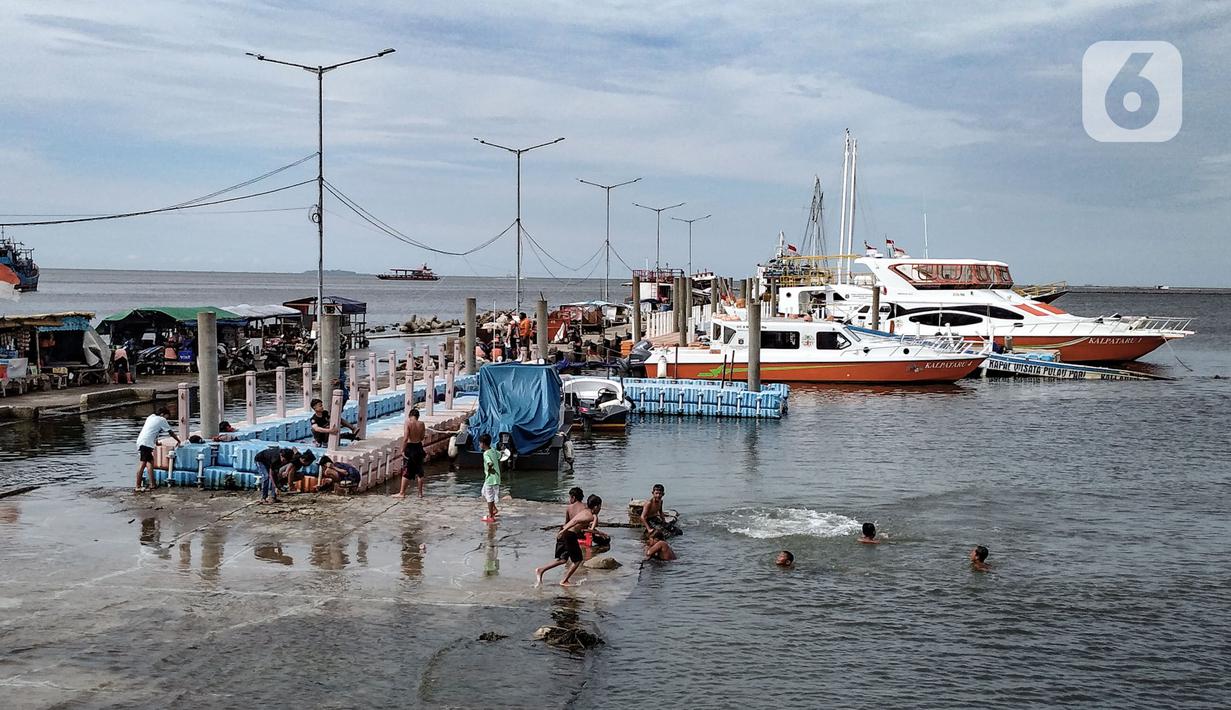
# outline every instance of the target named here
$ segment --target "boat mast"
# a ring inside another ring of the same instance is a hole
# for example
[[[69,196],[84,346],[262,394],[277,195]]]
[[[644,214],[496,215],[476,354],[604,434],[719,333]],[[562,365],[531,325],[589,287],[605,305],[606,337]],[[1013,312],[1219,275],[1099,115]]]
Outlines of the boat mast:
[[[924,250],[925,258],[929,258],[928,249],[928,237],[927,218],[927,214],[925,211],[923,214],[923,228]]]
[[[848,194],[849,176],[850,140],[850,132],[847,128],[844,144],[844,150],[842,184],[842,200],[840,217],[839,250],[839,256],[843,253],[845,246]],[[838,264],[838,283],[843,282],[842,273],[843,260],[839,257]]]
[[[851,146],[850,187],[851,194],[849,204],[850,216],[848,222],[848,232],[846,258],[847,265],[846,271],[849,280],[851,276],[852,263],[850,255],[853,251],[853,240],[855,221],[855,209],[857,178],[857,161],[858,147],[857,140],[852,140]]]

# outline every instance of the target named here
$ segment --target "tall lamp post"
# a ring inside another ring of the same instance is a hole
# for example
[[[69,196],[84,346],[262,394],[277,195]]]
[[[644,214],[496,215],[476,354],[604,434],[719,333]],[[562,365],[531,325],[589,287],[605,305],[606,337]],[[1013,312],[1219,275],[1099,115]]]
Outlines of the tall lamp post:
[[[655,281],[657,280],[660,267],[660,248],[661,226],[661,212],[682,206],[687,203],[680,203],[673,205],[659,208],[651,207],[634,202],[633,205],[655,212],[657,216],[656,239]]]
[[[689,230],[688,263],[688,276],[692,276],[692,227],[693,223],[707,219],[713,216],[712,214],[708,214],[703,217],[688,219],[684,219],[672,217],[673,220],[687,223]]]
[[[643,178],[639,177],[634,179],[611,185],[603,185],[583,179],[577,179],[582,183],[604,189],[606,196],[606,236],[605,240],[606,262],[605,278],[603,284],[602,297],[604,301],[609,301],[609,295],[608,291],[610,276],[610,192],[614,188],[631,184],[641,180]]]
[[[321,331],[321,317],[323,310],[323,273],[324,237],[323,197],[324,189],[323,164],[323,78],[324,74],[340,67],[382,57],[395,52],[394,48],[387,48],[375,54],[326,66],[322,65],[312,66],[268,58],[264,55],[250,52],[244,53],[258,60],[298,68],[315,74],[318,80],[318,200],[313,218],[318,228],[318,276],[316,308],[316,325],[318,336]],[[321,348],[317,350],[318,372],[323,361]],[[326,378],[326,373],[321,372],[322,379]]]
[[[536,145],[527,148],[517,149],[489,142],[476,137],[474,140],[484,145],[501,149],[514,154],[516,158],[517,189],[516,187],[517,213],[515,224],[517,233],[516,260],[516,311],[521,312],[522,292],[522,228],[520,212],[521,196],[521,182],[520,171],[522,154],[532,150],[552,145],[564,140],[564,137]]]

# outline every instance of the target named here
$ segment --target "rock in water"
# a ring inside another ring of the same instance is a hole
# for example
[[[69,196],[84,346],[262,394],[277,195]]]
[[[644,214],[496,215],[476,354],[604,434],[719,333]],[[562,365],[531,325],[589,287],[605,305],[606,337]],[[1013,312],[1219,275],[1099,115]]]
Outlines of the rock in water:
[[[586,560],[582,565],[589,569],[601,569],[608,570],[618,568],[622,566],[616,559],[610,556],[603,555]]]

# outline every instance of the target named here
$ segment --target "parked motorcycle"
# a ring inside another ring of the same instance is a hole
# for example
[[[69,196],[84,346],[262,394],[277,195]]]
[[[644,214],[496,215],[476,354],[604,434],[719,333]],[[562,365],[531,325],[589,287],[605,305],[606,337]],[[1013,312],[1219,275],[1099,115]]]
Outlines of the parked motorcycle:
[[[278,367],[287,367],[289,364],[288,347],[280,341],[273,341],[268,343],[263,353],[264,357],[263,362],[265,370],[272,370]]]
[[[249,371],[255,371],[257,368],[256,356],[251,347],[246,344],[235,349],[229,356],[227,370],[231,374],[242,374]]]

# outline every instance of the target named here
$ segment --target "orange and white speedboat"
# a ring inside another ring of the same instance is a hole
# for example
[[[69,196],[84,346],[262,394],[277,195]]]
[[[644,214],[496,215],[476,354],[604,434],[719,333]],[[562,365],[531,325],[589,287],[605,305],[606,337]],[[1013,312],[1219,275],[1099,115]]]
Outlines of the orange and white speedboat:
[[[920,383],[953,382],[972,373],[986,358],[988,354],[974,352],[962,340],[922,342],[867,332],[858,332],[839,322],[812,319],[808,317],[767,318],[761,322],[761,379],[766,382],[859,383]],[[749,327],[742,316],[716,314],[711,324],[710,344],[684,347],[656,346],[645,362],[647,374],[653,376],[699,379],[743,379],[747,376]]]
[[[1013,350],[1054,350],[1062,361],[1074,363],[1109,363],[1136,360],[1167,342],[1195,334],[1189,328],[1192,318],[1129,317],[1125,316],[1083,317],[1070,314],[1054,305],[1034,300],[1015,292],[1009,268],[1004,262],[967,259],[928,259],[863,257],[853,261],[871,273],[850,273],[838,283],[821,286],[786,287],[780,291],[779,310],[785,314],[823,314],[860,326],[871,325],[872,288],[880,289],[878,329],[903,335],[922,336],[958,336],[970,342],[991,341],[1003,347],[1010,338]]]

